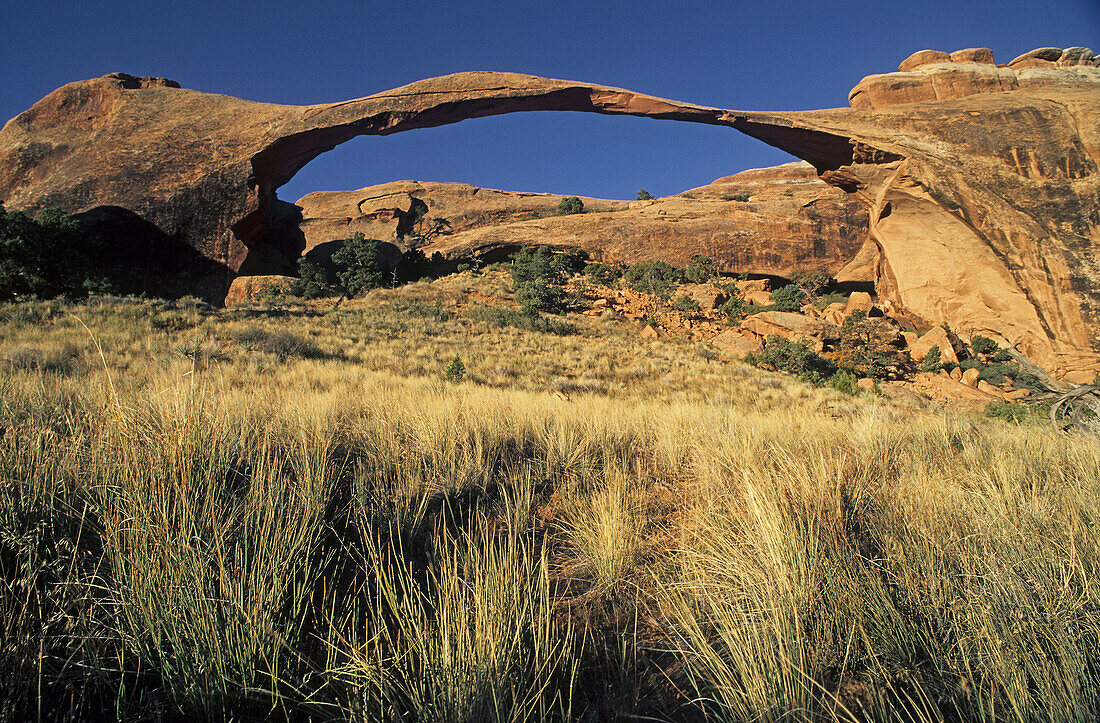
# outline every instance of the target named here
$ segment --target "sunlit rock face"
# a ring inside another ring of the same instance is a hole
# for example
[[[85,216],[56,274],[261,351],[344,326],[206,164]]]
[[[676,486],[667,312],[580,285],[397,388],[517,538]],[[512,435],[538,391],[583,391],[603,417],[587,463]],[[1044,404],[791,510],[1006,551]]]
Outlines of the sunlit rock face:
[[[960,332],[997,333],[1053,371],[1096,368],[1100,304],[1098,165],[1100,161],[1100,70],[1090,50],[1041,48],[999,67],[984,48],[947,53],[926,50],[907,59],[897,73],[867,77],[851,92],[851,108],[783,113],[745,112],[703,107],[603,86],[505,73],[464,73],[426,80],[356,100],[302,107],[257,103],[180,88],[171,81],[116,74],[63,86],[6,124],[0,134],[0,198],[8,209],[36,210],[51,205],[98,220],[113,218],[112,208],[155,231],[142,249],[170,248],[195,259],[190,271],[161,284],[219,300],[235,275],[287,274],[309,241],[311,222],[326,217],[276,199],[275,191],[315,156],[359,134],[386,134],[519,110],[567,110],[643,116],[729,126],[809,161],[818,176],[859,203],[867,220],[849,222],[844,196],[821,197],[816,221],[761,192],[742,209],[699,189],[696,199],[671,199],[607,214],[608,234],[601,234],[596,218],[566,219],[555,234],[575,224],[578,238],[588,235],[595,250],[633,259],[644,252],[677,260],[696,252],[714,254],[732,269],[771,262],[775,273],[790,274],[803,262],[857,278],[871,278],[881,299],[924,326],[948,323]],[[483,224],[432,242],[453,254],[499,242]],[[731,220],[739,217],[754,232],[738,239]],[[695,215],[712,212],[716,221],[702,221]],[[632,233],[643,242],[614,240]],[[822,234],[805,232],[817,222]],[[672,231],[675,224],[698,232]]]

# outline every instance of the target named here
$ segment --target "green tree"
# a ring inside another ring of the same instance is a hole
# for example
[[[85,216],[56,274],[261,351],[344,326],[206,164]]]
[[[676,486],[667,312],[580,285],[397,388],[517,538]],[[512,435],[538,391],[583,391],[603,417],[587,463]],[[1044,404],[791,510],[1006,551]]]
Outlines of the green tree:
[[[32,295],[44,298],[51,298],[60,295],[83,297],[90,291],[110,290],[110,282],[95,272],[96,260],[103,249],[82,234],[80,223],[57,209],[45,209],[34,219],[21,212],[8,212],[0,204],[0,299],[9,299],[19,295]]]
[[[560,199],[557,209],[557,215],[568,215],[584,213],[584,209],[583,202],[577,197],[571,196]]]
[[[650,192],[643,188],[641,188],[636,192],[635,199],[640,201],[647,200],[653,200],[654,198]]]
[[[349,297],[357,297],[369,290],[383,286],[385,282],[385,274],[381,266],[381,242],[374,239],[367,239],[361,232],[356,232],[344,242],[340,249],[332,255],[332,261],[338,268],[337,277],[344,293]]]
[[[666,299],[671,295],[671,290],[675,285],[683,280],[683,271],[661,260],[640,262],[630,267],[624,274],[623,278],[632,289]]]
[[[457,383],[463,380],[466,373],[466,366],[457,354],[445,371],[445,378],[452,383]]]
[[[330,278],[326,269],[320,265],[303,258],[298,261],[297,265],[299,278],[291,284],[289,291],[292,295],[308,299],[313,299],[336,295],[340,292]]]
[[[776,310],[781,311],[796,312],[800,310],[805,298],[805,293],[799,285],[795,284],[789,284],[771,292],[771,299]]]
[[[694,283],[707,283],[718,276],[718,266],[716,262],[708,256],[702,255],[695,255],[691,259],[685,273],[688,280]]]

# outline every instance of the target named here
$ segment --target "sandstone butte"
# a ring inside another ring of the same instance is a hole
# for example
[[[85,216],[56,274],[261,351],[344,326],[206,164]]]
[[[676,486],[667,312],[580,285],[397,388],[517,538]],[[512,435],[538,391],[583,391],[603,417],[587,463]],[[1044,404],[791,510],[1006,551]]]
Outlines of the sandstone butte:
[[[770,268],[795,268],[794,256],[872,284],[883,306],[914,320],[921,331],[945,321],[964,334],[980,332],[1004,339],[1056,374],[1100,367],[1100,269],[1095,251],[1100,235],[1100,68],[1091,50],[1041,48],[997,66],[989,50],[920,51],[904,61],[897,72],[867,77],[851,91],[848,108],[795,112],[754,112],[705,107],[598,85],[496,72],[462,73],[423,81],[355,100],[303,107],[258,103],[181,88],[170,80],[116,74],[62,86],[0,129],[0,198],[7,208],[34,211],[51,205],[115,229],[125,224],[148,264],[175,258],[179,275],[170,280],[208,298],[223,298],[233,276],[286,273],[306,245],[300,207],[278,199],[275,191],[314,157],[358,135],[382,135],[515,111],[565,110],[641,116],[732,127],[809,162],[822,180],[850,195],[866,212],[866,234],[853,254],[851,240],[830,239],[821,254],[776,243]],[[711,253],[740,272],[740,245],[723,257],[727,237],[718,230],[708,241],[676,252]],[[472,235],[461,241],[476,249],[480,242]],[[629,210],[645,218],[646,207]]]

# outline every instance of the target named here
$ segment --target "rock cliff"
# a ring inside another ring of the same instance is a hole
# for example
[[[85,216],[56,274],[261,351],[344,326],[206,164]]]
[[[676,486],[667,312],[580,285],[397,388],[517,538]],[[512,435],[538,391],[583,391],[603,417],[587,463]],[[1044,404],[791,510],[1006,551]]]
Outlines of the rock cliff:
[[[305,245],[299,208],[279,200],[274,192],[312,158],[357,135],[392,133],[515,111],[574,110],[697,122],[732,127],[808,161],[824,181],[851,194],[868,212],[868,242],[857,265],[873,274],[877,292],[885,302],[929,327],[945,321],[963,333],[996,333],[1054,372],[1096,367],[1100,338],[1100,271],[1095,250],[1100,239],[1100,69],[1090,50],[1043,48],[999,67],[984,49],[912,56],[898,73],[864,79],[853,92],[849,109],[775,113],[732,111],[660,99],[617,88],[506,73],[464,73],[426,80],[352,101],[303,107],[257,103],[180,88],[170,81],[116,74],[63,86],[6,124],[0,134],[0,197],[8,208],[33,210],[54,205],[72,213],[118,208],[157,228],[165,243],[182,244],[212,265],[189,290],[214,298],[224,294],[233,275],[287,272]]]

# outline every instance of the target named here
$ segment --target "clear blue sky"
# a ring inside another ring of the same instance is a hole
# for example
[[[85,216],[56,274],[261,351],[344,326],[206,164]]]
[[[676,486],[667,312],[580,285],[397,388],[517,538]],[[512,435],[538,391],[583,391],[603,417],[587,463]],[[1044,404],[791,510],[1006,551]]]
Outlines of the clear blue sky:
[[[117,71],[173,78],[186,87],[262,101],[307,105],[359,97],[423,78],[466,70],[503,70],[600,83],[701,104],[745,110],[793,110],[845,106],[848,91],[863,75],[892,71],[903,58],[921,48],[991,47],[999,63],[1035,47],[1084,45],[1100,52],[1100,0],[958,0],[826,2],[732,1],[628,2],[335,2],[324,0],[249,2],[194,0],[190,2],[8,2],[0,29],[0,118],[9,119],[61,84]],[[315,160],[278,193],[289,201],[314,190],[348,189],[399,179],[462,181],[497,188],[629,199],[640,186],[660,196],[675,193],[740,170],[793,160],[786,154],[729,130],[681,123],[570,113],[520,113],[384,137],[360,137]]]

